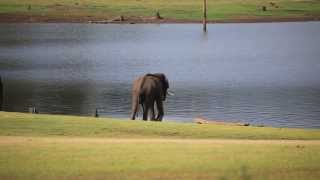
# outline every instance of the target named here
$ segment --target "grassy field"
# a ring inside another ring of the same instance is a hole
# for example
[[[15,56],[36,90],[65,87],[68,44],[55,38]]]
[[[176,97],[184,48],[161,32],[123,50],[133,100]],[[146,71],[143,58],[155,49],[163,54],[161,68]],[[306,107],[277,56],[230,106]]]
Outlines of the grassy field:
[[[253,179],[320,179],[320,130],[289,129],[281,128],[232,126],[224,125],[203,125],[188,123],[149,122],[98,118],[68,116],[36,115],[17,113],[0,112],[0,179],[149,179],[219,179],[223,180],[234,179],[248,180]]]
[[[79,138],[53,137],[49,138],[39,137],[0,137],[0,179],[138,179],[231,179],[274,179],[320,179],[320,143],[313,141],[280,142],[276,141],[222,140],[189,140],[129,139]]]
[[[0,14],[9,14],[13,15],[17,14],[61,18],[79,17],[106,19],[121,15],[126,16],[140,16],[147,17],[154,16],[157,11],[165,18],[189,20],[199,20],[202,16],[202,0],[144,0],[119,0],[115,1],[111,0],[30,0],[0,0]],[[275,0],[269,1],[251,0],[208,0],[208,19],[213,20],[253,19],[274,18],[320,17],[320,0]],[[263,5],[267,7],[267,11],[261,11]],[[274,6],[270,5],[271,1],[277,4]]]

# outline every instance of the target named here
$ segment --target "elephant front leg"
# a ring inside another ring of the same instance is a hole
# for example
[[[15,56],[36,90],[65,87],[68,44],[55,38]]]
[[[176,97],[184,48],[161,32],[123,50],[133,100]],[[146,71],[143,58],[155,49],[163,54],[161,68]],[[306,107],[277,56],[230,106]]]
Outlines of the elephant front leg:
[[[156,120],[158,121],[162,121],[164,115],[163,104],[162,100],[158,99],[156,102],[157,104],[158,114]]]
[[[148,112],[149,108],[148,107],[146,104],[142,104],[143,112],[143,120],[147,121],[148,117]]]

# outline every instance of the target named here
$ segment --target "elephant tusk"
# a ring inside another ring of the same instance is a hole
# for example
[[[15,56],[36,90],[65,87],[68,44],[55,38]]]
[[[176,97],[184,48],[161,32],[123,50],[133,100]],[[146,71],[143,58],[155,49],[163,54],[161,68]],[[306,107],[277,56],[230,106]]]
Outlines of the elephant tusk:
[[[172,92],[168,91],[167,93],[169,96],[173,96],[176,95]]]

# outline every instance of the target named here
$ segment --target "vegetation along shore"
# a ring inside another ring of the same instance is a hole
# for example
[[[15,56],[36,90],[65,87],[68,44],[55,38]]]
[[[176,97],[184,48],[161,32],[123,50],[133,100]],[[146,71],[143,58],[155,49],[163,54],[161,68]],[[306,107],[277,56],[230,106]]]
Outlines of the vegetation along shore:
[[[9,22],[66,22],[89,23],[200,23],[202,18],[202,11],[203,1],[185,0],[120,0],[116,1],[110,0],[97,0],[93,1],[89,0],[54,0],[50,1],[46,0],[41,1],[35,0],[0,0],[0,22],[4,23]],[[207,5],[207,15],[208,23],[239,22],[271,22],[294,21],[316,21],[320,20],[320,1],[316,0],[272,0],[268,1],[250,0],[208,0]]]
[[[320,175],[320,131],[312,129],[299,129],[241,126],[210,124],[159,122],[123,120],[106,118],[83,117],[0,112],[0,179],[242,179],[318,179]]]

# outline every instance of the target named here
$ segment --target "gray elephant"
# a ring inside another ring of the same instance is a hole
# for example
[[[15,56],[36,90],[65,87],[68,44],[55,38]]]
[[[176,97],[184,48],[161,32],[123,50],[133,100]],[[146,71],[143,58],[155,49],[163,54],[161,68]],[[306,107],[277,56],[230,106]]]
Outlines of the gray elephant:
[[[132,110],[131,119],[134,120],[140,104],[142,106],[143,116],[143,120],[148,120],[148,113],[151,120],[162,121],[164,115],[163,104],[163,100],[165,102],[168,91],[167,91],[169,87],[169,83],[165,75],[161,73],[154,74],[147,74],[143,76],[138,77],[133,83],[132,96]],[[154,105],[156,104],[158,114],[155,118]]]

